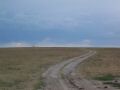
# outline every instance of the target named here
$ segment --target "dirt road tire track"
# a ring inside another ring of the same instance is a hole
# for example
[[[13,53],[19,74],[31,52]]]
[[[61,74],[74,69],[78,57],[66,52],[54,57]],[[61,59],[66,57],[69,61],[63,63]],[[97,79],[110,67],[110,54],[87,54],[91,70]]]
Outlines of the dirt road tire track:
[[[80,88],[76,87],[70,83],[68,79],[66,78],[63,79],[63,76],[68,77],[66,76],[70,76],[71,72],[72,74],[73,72],[78,65],[79,64],[88,58],[96,54],[96,52],[94,51],[89,51],[89,52],[85,54],[78,57],[73,58],[60,63],[55,65],[51,67],[44,73],[43,72],[43,76],[45,79],[45,86],[43,90],[98,90],[97,88],[93,86],[90,82],[84,79],[80,79],[82,80],[81,83],[81,84],[85,84],[85,86]]]

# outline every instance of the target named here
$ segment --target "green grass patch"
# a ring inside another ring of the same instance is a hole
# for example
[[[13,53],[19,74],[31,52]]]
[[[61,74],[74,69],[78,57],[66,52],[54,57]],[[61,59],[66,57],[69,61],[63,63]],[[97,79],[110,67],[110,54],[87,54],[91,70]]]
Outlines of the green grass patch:
[[[115,79],[115,76],[114,76],[110,74],[106,75],[93,78],[96,80],[103,81],[110,81]]]
[[[118,88],[120,89],[120,83],[114,82],[112,81],[119,77],[120,76],[114,76],[110,74],[106,75],[93,78],[96,80],[103,81],[103,84],[107,84],[113,87]]]

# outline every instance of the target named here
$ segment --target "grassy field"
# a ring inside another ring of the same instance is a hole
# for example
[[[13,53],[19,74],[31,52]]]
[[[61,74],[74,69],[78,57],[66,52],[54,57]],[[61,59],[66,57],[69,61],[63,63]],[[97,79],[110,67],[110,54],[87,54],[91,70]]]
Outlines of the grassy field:
[[[86,77],[93,77],[107,75],[120,76],[120,49],[116,48],[117,49],[113,48],[108,48],[104,49],[106,48],[103,48],[99,49],[92,49],[97,51],[97,54],[94,56],[85,61],[79,66],[78,73],[80,72],[81,73]]]
[[[62,61],[73,57],[78,56],[88,51],[86,49],[72,48],[5,48],[7,49],[3,48],[3,50],[1,47],[0,52],[0,90],[38,90],[36,89],[41,88],[42,85],[44,85],[42,81],[41,75],[49,66]]]

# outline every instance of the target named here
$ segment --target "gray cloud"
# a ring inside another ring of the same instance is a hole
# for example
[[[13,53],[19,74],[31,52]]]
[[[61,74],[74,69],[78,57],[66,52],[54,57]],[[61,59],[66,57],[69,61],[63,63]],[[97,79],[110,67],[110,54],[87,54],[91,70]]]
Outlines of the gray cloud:
[[[91,1],[87,0],[49,0],[15,0],[8,1],[4,0],[5,1],[0,1],[1,3],[0,7],[1,9],[0,16],[0,20],[9,21],[17,23],[30,24],[36,25],[42,27],[54,28],[55,27],[62,27],[66,29],[66,28],[71,27],[75,28],[78,27],[88,24],[95,24],[97,20],[97,22],[103,21],[101,22],[105,24],[106,25],[110,25],[114,23],[116,23],[120,21],[120,7],[118,3],[120,3],[120,1],[118,0],[112,1],[114,0],[102,0],[98,1],[94,0]],[[14,6],[13,4],[14,2]]]

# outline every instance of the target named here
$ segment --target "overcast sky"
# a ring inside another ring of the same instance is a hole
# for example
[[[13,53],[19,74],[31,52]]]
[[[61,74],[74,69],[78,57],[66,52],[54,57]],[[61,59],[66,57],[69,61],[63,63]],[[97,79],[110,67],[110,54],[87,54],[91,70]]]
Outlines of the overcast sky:
[[[120,47],[120,0],[0,0],[0,46],[8,47],[21,46],[34,46],[32,45],[41,46],[90,46],[95,47],[93,46],[97,46],[104,47],[102,46],[113,47]]]

